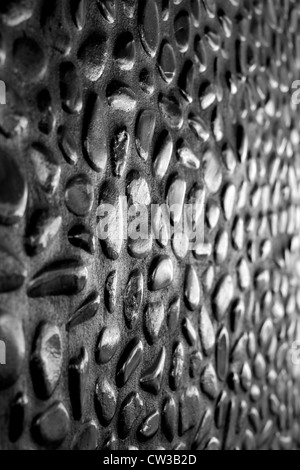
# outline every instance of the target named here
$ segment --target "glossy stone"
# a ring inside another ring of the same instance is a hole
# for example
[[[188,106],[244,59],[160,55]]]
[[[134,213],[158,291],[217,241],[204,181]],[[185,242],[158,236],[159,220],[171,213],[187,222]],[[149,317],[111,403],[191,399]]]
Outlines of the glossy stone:
[[[26,209],[28,193],[27,184],[21,172],[19,167],[11,154],[1,149],[0,168],[0,222],[9,225],[19,222],[24,215]]]
[[[170,133],[165,130],[159,136],[156,143],[154,151],[154,157],[153,170],[155,175],[160,178],[164,177],[169,167],[173,151],[173,141]]]
[[[133,338],[127,345],[124,350],[120,358],[117,366],[116,379],[117,386],[120,388],[125,385],[141,363],[143,355],[143,345],[141,341],[137,338]]]
[[[137,321],[139,315],[143,300],[144,285],[144,281],[142,273],[137,269],[131,273],[124,294],[124,314],[127,326],[132,329]]]
[[[86,39],[79,49],[78,54],[78,58],[81,64],[83,74],[84,74],[87,79],[93,82],[97,81],[101,76],[104,70],[105,65],[107,58],[107,41],[105,37],[98,34],[99,33],[94,33]]]
[[[216,359],[217,367],[216,367],[218,378],[223,382],[226,378],[228,368],[229,354],[229,337],[227,329],[223,327],[218,336],[216,347]]]
[[[149,277],[149,287],[151,291],[156,291],[167,288],[173,281],[173,264],[170,258],[166,255],[162,255],[154,260],[151,266]]]
[[[106,427],[112,420],[114,416],[116,411],[117,399],[117,395],[115,390],[110,382],[105,378],[103,379],[99,378],[96,383],[95,392],[95,406],[100,422]]]
[[[227,185],[223,191],[222,203],[224,214],[226,220],[230,220],[232,216],[235,204],[236,193],[236,189],[234,185]]]
[[[176,58],[175,53],[170,43],[166,41],[164,41],[161,47],[158,60],[158,65],[162,76],[164,80],[168,83],[172,82],[173,79],[176,72]]]
[[[182,326],[182,331],[187,341],[190,346],[194,346],[196,344],[197,340],[197,333],[191,320],[187,317],[188,318],[183,319]]]
[[[58,144],[63,155],[63,156],[68,164],[72,165],[76,165],[78,161],[79,157],[78,154],[77,147],[74,136],[73,135],[68,129],[66,126],[60,126],[58,129]]]
[[[92,291],[78,309],[71,316],[66,325],[66,328],[68,331],[77,326],[89,321],[94,318],[97,313],[99,309],[100,303],[100,296],[97,291]]]
[[[132,34],[129,32],[124,32],[117,38],[114,49],[114,56],[119,67],[123,70],[130,70],[134,65],[136,57],[136,50],[135,41]]]
[[[206,356],[210,356],[215,346],[215,335],[214,328],[208,313],[204,305],[201,309],[199,320],[199,329],[201,341],[201,346],[202,344],[203,351]]]
[[[114,175],[120,177],[122,176],[125,169],[129,154],[130,141],[130,137],[125,127],[117,130],[111,143],[111,155]]]
[[[28,256],[35,256],[41,253],[52,245],[53,242],[57,239],[62,223],[62,216],[46,211],[41,211],[37,210],[39,211],[34,212],[29,223],[27,228],[26,233],[25,245]]]
[[[212,364],[208,364],[204,369],[201,375],[201,387],[203,391],[209,398],[214,399],[217,397],[218,391],[218,384],[216,374],[214,368]]]
[[[73,414],[75,420],[80,420],[84,412],[86,395],[87,390],[87,384],[89,369],[89,357],[86,348],[82,347],[78,355],[72,358],[69,363],[68,376],[69,374],[69,386],[70,398],[72,406]]]
[[[229,275],[225,275],[220,281],[215,290],[212,299],[212,305],[213,309],[216,319],[221,320],[224,316],[233,298],[234,292],[234,287],[232,277]]]
[[[68,235],[68,240],[70,244],[77,248],[81,249],[87,253],[91,255],[95,253],[95,248],[96,243],[95,241],[95,237],[93,233],[89,228],[82,224],[79,224],[74,226],[69,230]]]
[[[192,447],[194,449],[201,449],[207,439],[207,436],[210,435],[213,422],[212,413],[210,409],[208,407],[204,413],[201,419],[199,428],[194,440]]]
[[[107,145],[106,138],[104,134],[99,133],[99,129],[103,129],[104,124],[102,120],[103,102],[99,95],[91,95],[85,109],[85,118],[82,135],[83,147],[84,155],[91,168],[98,173],[102,173],[105,171],[107,162]]]
[[[103,445],[102,450],[105,450],[114,451],[118,450],[118,441],[116,436],[115,433],[111,433],[109,437],[105,440]]]
[[[60,70],[60,91],[63,109],[67,112],[72,114],[74,113],[78,113],[81,111],[83,104],[82,93],[80,81],[77,72],[76,68],[73,63],[69,62],[61,63]]]
[[[29,128],[30,122],[25,102],[17,92],[11,87],[9,83],[6,83],[5,96],[6,105],[0,107],[0,135],[6,139],[12,139],[14,140],[28,138]],[[1,154],[6,153],[2,147]],[[5,163],[4,168],[8,165],[7,164],[4,159],[3,163]],[[4,100],[2,95],[1,104]],[[18,155],[19,151],[15,154]]]
[[[145,239],[139,239],[135,240],[129,239],[128,244],[128,252],[132,258],[141,259],[147,258],[147,257],[151,251],[153,242],[151,235],[149,235],[149,237]]]
[[[107,327],[104,327],[101,332],[98,339],[95,353],[97,364],[105,364],[109,362],[114,356],[119,346],[121,338],[120,329],[116,326],[111,326]]]
[[[8,426],[9,440],[14,443],[22,436],[24,430],[27,416],[28,404],[29,401],[27,395],[21,392],[15,396],[15,397],[10,406],[9,427]]]
[[[215,253],[215,259],[217,264],[223,264],[226,259],[228,255],[229,243],[229,239],[228,232],[224,230],[225,231],[220,231],[217,235],[215,241],[215,250],[214,255]]]
[[[215,102],[216,98],[216,91],[214,85],[204,81],[201,85],[199,91],[199,99],[202,110],[205,110],[209,108]]]
[[[62,369],[63,355],[63,346],[61,334],[59,328],[55,325],[44,322],[43,321],[38,327],[35,336],[30,359],[30,367],[33,384],[36,395],[40,398],[44,400],[48,399],[54,392],[59,382]]]
[[[169,442],[172,442],[176,434],[177,426],[177,406],[175,401],[173,397],[169,396],[164,402],[162,410],[162,429],[165,435]]]
[[[152,204],[151,209],[151,221],[153,237],[155,239],[159,246],[163,247],[167,247],[170,237],[170,218],[168,208],[164,205],[161,206],[157,204]]]
[[[146,338],[150,344],[154,344],[160,336],[161,331],[165,318],[164,304],[160,301],[156,301],[158,302],[153,302],[148,304],[146,309],[144,318]]]
[[[117,288],[118,280],[117,271],[113,270],[108,276],[105,283],[104,297],[105,305],[109,313],[113,313],[115,309],[117,301]]]
[[[34,438],[39,444],[48,446],[54,448],[58,447],[66,438],[70,429],[70,420],[68,412],[62,403],[57,401],[52,404],[42,413],[35,418],[32,425],[32,433]]]
[[[159,393],[162,385],[163,376],[165,364],[166,356],[166,351],[165,347],[162,347],[156,359],[142,374],[140,381],[141,386],[147,391],[156,395]]]
[[[117,187],[114,182],[105,182],[102,187],[100,193],[100,200],[98,214],[100,220],[97,229],[97,234],[104,252],[109,259],[115,260],[119,258],[123,245],[123,205],[121,197],[118,192]]]
[[[144,68],[143,68],[140,73],[139,76],[139,83],[142,90],[142,91],[148,95],[152,95],[154,91],[154,85],[153,76],[151,72],[148,69]]]
[[[191,148],[187,146],[185,142],[180,141],[178,145],[177,146],[177,158],[180,164],[185,167],[192,170],[199,170],[200,166],[200,161]]]
[[[135,133],[136,137],[136,147],[139,154],[142,159],[146,161],[148,158],[155,128],[156,118],[155,112],[152,110],[146,110],[142,111],[138,117],[136,124],[136,129]]]
[[[169,378],[170,388],[175,391],[179,388],[182,382],[185,356],[184,348],[183,343],[179,342],[174,345],[172,357],[171,362],[171,366]]]
[[[174,23],[174,29],[175,39],[177,44],[180,51],[183,52],[187,51],[189,45],[190,27],[190,20],[189,16],[187,12],[183,10],[181,10],[177,15],[175,18]]]
[[[184,291],[185,301],[189,309],[193,312],[199,305],[201,296],[200,285],[196,270],[195,270],[194,266],[188,265],[186,270],[185,279],[185,286]]]
[[[37,102],[38,108],[41,114],[40,119],[38,125],[39,130],[43,133],[47,135],[51,134],[54,128],[56,122],[56,118],[53,111],[52,100],[49,90],[45,89],[40,91],[37,95]]]
[[[69,180],[66,186],[65,193],[65,201],[66,205],[70,212],[76,215],[81,217],[85,217],[91,211],[94,199],[93,186],[88,176],[84,174],[82,174],[74,177]]]
[[[204,177],[208,190],[214,194],[217,193],[221,186],[223,177],[220,164],[215,154],[210,150],[209,150],[203,155]]]
[[[120,111],[126,113],[133,112],[136,106],[136,96],[133,90],[128,86],[122,82],[112,81],[107,87],[106,92],[107,102],[110,107],[116,111]]]
[[[224,429],[225,421],[227,417],[229,403],[228,402],[228,395],[226,391],[222,391],[220,395],[217,402],[216,407],[215,418],[215,422],[218,429]]]
[[[202,365],[203,358],[202,354],[198,351],[194,351],[190,356],[189,373],[190,377],[193,378],[198,378],[200,375],[200,373]]]
[[[217,226],[220,216],[220,209],[213,201],[209,200],[206,207],[206,220],[209,228],[212,230]]]
[[[118,423],[118,427],[119,437],[122,439],[126,439],[126,438],[130,432],[132,427],[139,416],[143,408],[143,402],[140,396],[137,392],[131,392],[125,399],[121,405]]]
[[[183,260],[186,256],[188,252],[190,245],[189,239],[187,235],[184,233],[178,232],[173,235],[172,240],[172,248],[175,255],[179,260]]]
[[[83,290],[86,284],[88,275],[86,266],[81,261],[74,259],[66,260],[57,261],[45,267],[35,275],[28,285],[28,293],[29,297],[44,297],[49,296],[72,295],[77,294]]]
[[[167,95],[165,94],[160,94],[158,100],[159,107],[162,115],[167,124],[173,129],[177,129],[177,130],[181,128],[183,124],[183,112],[182,107],[180,102],[173,92]]]
[[[139,19],[140,17],[140,34],[143,46],[148,54],[152,57],[155,55],[158,48],[159,42],[159,17],[158,6],[154,0],[146,0],[140,6]]]
[[[0,293],[5,293],[12,292],[22,287],[25,281],[27,276],[27,272],[23,264],[14,254],[10,252],[6,246],[0,246]]]
[[[85,25],[86,20],[87,6],[87,1],[85,0],[72,0],[71,5],[71,12],[74,23],[78,30],[81,31]]]
[[[180,297],[175,297],[175,299],[173,299],[169,305],[167,316],[167,320],[169,332],[171,334],[173,334],[176,329],[178,322],[180,314],[180,308],[181,304],[180,301]]]
[[[198,426],[200,419],[200,396],[198,388],[195,386],[191,386],[182,392],[180,397],[179,416],[179,435],[182,436],[190,429]]]
[[[99,430],[97,424],[93,421],[84,424],[81,429],[75,437],[72,443],[71,450],[96,450],[97,446]]]
[[[29,152],[31,161],[34,169],[34,172],[39,183],[41,188],[51,197],[56,191],[58,187],[60,180],[61,172],[61,168],[59,164],[54,156],[51,151],[42,144],[38,143],[34,143],[31,148]]]
[[[176,176],[171,179],[168,191],[167,198],[167,203],[169,207],[170,215],[172,223],[175,225],[179,223],[182,216],[183,208],[186,192],[186,181],[177,176]]]
[[[148,415],[140,426],[138,430],[138,438],[142,441],[147,441],[147,440],[152,438],[158,432],[160,421],[160,414],[158,410],[154,411]]]
[[[0,391],[7,389],[16,383],[23,369],[23,365],[25,357],[25,338],[22,323],[10,313],[9,313],[1,309],[0,316],[1,359],[0,376]],[[2,364],[3,358],[5,359],[5,364]]]
[[[116,15],[116,9],[115,0],[97,0],[98,7],[102,15],[108,23],[114,23]]]
[[[136,171],[131,171],[127,176],[127,184],[126,191],[129,204],[132,204],[138,206],[147,206],[151,203],[151,198],[148,184],[146,180],[142,177],[140,173]]]

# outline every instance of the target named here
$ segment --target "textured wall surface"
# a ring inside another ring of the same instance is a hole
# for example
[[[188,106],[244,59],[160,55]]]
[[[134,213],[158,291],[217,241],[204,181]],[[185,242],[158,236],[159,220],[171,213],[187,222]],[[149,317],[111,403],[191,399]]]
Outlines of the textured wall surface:
[[[292,83],[300,77],[300,9],[297,0],[0,0],[0,78],[6,86],[6,104],[0,104],[0,339],[6,350],[6,365],[0,365],[0,448],[5,449],[103,449],[212,449],[297,448],[300,443],[299,366],[292,353],[293,342],[300,336],[299,230],[300,226],[299,105],[292,103]],[[120,214],[122,196],[132,203],[150,204],[177,203],[180,211],[173,214],[173,225],[180,221],[183,203],[203,205],[205,243],[198,243],[189,251],[186,237],[170,239],[163,217],[152,220],[153,235],[142,241],[114,236],[121,226],[110,230],[106,241],[97,239],[97,209],[100,203],[111,203]]]

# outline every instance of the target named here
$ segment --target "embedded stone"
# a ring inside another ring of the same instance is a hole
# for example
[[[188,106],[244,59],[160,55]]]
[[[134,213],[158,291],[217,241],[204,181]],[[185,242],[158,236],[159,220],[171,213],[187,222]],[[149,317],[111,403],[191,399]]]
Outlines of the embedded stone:
[[[83,303],[75,312],[68,321],[66,325],[66,328],[68,331],[75,327],[93,319],[97,313],[99,309],[100,305],[100,296],[97,291],[90,293]]]
[[[32,427],[32,434],[37,443],[55,448],[62,444],[66,438],[70,430],[70,419],[67,410],[61,402],[56,401],[43,412],[34,419]]]
[[[143,354],[143,345],[141,341],[137,338],[133,338],[127,345],[122,354],[120,358],[117,366],[116,379],[117,386],[120,388],[124,386],[135,371],[136,371],[142,360]]]
[[[163,376],[166,357],[166,351],[165,347],[162,347],[157,357],[153,363],[143,373],[140,379],[140,383],[143,389],[147,391],[156,395],[159,393],[162,385]]]
[[[185,301],[189,309],[193,311],[199,306],[200,302],[201,294],[200,285],[197,273],[195,269],[192,265],[188,265],[186,270],[184,291]]]
[[[57,189],[60,181],[61,173],[61,167],[55,158],[51,151],[42,144],[38,143],[34,143],[30,150],[30,157],[34,170],[36,176],[39,183],[41,187],[49,196],[53,196]]]
[[[61,334],[57,326],[46,322],[42,322],[37,329],[35,338],[30,359],[30,367],[33,384],[36,395],[43,400],[47,400],[54,392],[58,384],[60,378],[63,358],[63,348]]]
[[[164,322],[165,317],[164,304],[160,301],[149,303],[146,309],[145,314],[145,327],[147,340],[151,344],[155,343],[159,336]]]
[[[98,364],[105,364],[109,362],[114,356],[119,346],[121,339],[121,334],[119,328],[116,326],[109,326],[103,328],[99,336],[95,352],[96,360]]]
[[[25,281],[27,276],[27,272],[22,262],[13,254],[9,251],[7,247],[0,245],[0,293],[5,293],[12,292],[22,287]]]
[[[121,406],[118,423],[118,432],[120,439],[126,439],[130,432],[135,422],[140,415],[142,411],[144,405],[142,400],[140,396],[137,392],[131,392],[124,400]]]
[[[28,256],[35,256],[41,253],[45,250],[50,247],[57,237],[62,225],[62,217],[53,213],[49,213],[48,211],[39,211],[34,212],[31,218],[26,232],[25,245]]]
[[[28,297],[39,297],[66,295],[74,295],[80,293],[84,288],[87,282],[88,274],[86,266],[80,261],[75,259],[65,260],[57,261],[47,266],[37,273],[30,282],[28,288]]]
[[[16,383],[22,371],[25,357],[25,339],[22,325],[13,315],[1,310],[0,313],[0,350],[1,354],[0,363],[0,390],[6,390]]]
[[[155,436],[155,435],[158,431],[160,422],[160,414],[158,410],[157,410],[155,411],[154,411],[148,415],[140,426],[138,430],[138,436],[139,440],[144,441],[146,441]]]
[[[68,372],[69,376],[69,386],[70,398],[72,406],[73,414],[75,420],[80,420],[82,416],[84,411],[87,388],[88,374],[89,370],[89,357],[86,348],[82,347],[79,354],[70,359]]]
[[[137,120],[135,133],[136,137],[136,146],[140,157],[145,161],[147,160],[150,152],[150,147],[152,143],[156,120],[156,116],[155,111],[151,110],[145,110],[140,113]]]
[[[143,276],[140,270],[136,269],[131,274],[128,281],[124,294],[124,314],[127,326],[132,329],[137,321],[139,315],[143,300],[144,282]]]
[[[150,271],[149,288],[153,291],[157,291],[166,288],[172,284],[173,280],[173,265],[172,261],[168,255],[162,255],[154,260],[151,267]]]
[[[65,191],[65,202],[67,207],[69,211],[76,215],[80,217],[85,217],[88,215],[92,208],[94,200],[94,190],[93,185],[91,181],[87,175],[81,174],[82,175],[77,175],[71,178],[67,183]]]
[[[24,216],[27,204],[28,192],[28,187],[19,167],[14,159],[10,154],[3,150],[1,150],[0,165],[0,222],[9,225],[19,222],[22,218]]]
[[[139,19],[140,17],[140,34],[143,46],[148,54],[153,58],[158,48],[160,35],[159,18],[158,6],[154,0],[146,0],[142,3],[140,5]]]
[[[99,378],[96,383],[95,394],[95,405],[98,417],[101,423],[106,426],[111,422],[114,416],[116,411],[117,399],[116,391],[111,384],[106,378]]]
[[[107,46],[107,41],[105,37],[98,34],[99,33],[94,33],[86,39],[79,49],[78,54],[78,58],[81,64],[83,73],[87,79],[93,82],[97,81],[103,73],[107,59],[108,55]]]

